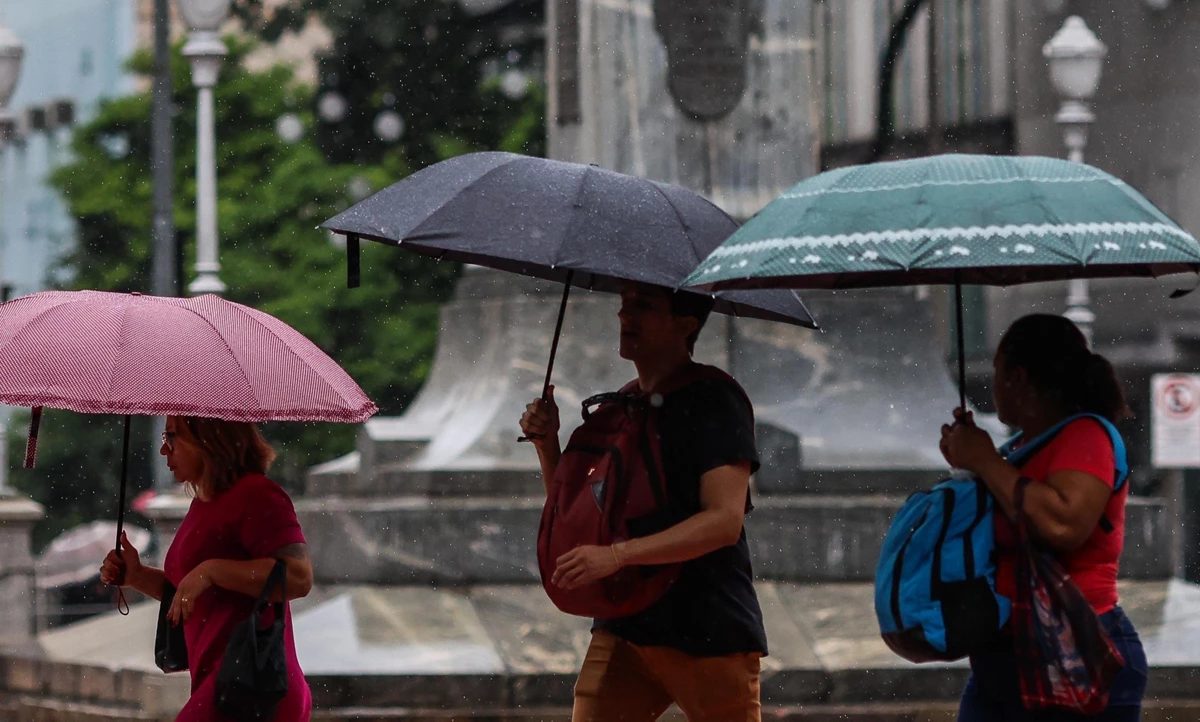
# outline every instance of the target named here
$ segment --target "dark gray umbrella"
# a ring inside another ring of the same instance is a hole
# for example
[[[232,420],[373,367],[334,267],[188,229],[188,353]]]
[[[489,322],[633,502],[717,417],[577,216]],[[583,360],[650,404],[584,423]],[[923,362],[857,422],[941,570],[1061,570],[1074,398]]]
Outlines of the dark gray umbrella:
[[[474,264],[566,284],[546,380],[548,385],[570,286],[618,292],[622,281],[635,281],[678,290],[694,268],[737,229],[738,224],[719,208],[697,194],[680,187],[616,173],[593,166],[497,152],[466,154],[432,165],[387,188],[324,223],[322,227],[347,236],[351,287],[358,283],[358,239],[363,238],[396,245],[435,258]],[[817,328],[814,320],[793,290],[719,292],[714,295],[716,312]]]

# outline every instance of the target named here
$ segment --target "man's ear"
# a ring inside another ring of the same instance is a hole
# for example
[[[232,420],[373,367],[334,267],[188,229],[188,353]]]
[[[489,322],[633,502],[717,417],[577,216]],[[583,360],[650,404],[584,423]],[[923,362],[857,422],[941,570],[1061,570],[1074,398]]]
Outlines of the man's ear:
[[[693,316],[682,316],[680,317],[676,317],[676,321],[681,324],[681,327],[684,332],[684,338],[688,337],[695,333],[700,327],[700,323],[699,319]]]

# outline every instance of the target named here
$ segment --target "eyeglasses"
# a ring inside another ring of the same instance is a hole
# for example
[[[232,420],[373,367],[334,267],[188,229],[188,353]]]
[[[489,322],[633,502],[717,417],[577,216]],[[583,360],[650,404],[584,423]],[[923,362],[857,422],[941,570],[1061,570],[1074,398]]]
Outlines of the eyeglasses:
[[[171,452],[173,452],[175,448],[175,442],[176,432],[168,432],[164,431],[161,435],[163,445]]]

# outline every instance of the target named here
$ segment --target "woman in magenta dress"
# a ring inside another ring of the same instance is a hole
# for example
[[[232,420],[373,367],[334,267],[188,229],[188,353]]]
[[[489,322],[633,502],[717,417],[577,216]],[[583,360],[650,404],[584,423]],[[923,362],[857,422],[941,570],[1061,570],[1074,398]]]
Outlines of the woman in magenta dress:
[[[136,551],[123,536],[123,558],[111,551],[100,570],[103,582],[112,584],[124,577],[122,583],[156,599],[162,599],[164,579],[177,587],[168,618],[184,626],[193,693],[176,721],[207,722],[226,720],[215,708],[213,686],[233,627],[245,620],[277,559],[287,566],[286,591],[288,600],[305,597],[312,587],[312,569],[303,535],[291,501],[283,489],[264,475],[275,455],[253,424],[192,417],[168,417],[161,451],[176,479],[192,492],[194,499],[167,553],[163,570],[142,564]],[[295,652],[290,607],[285,603],[286,625],[285,638],[289,672],[288,691],[275,716],[276,722],[303,722],[310,718],[311,695]],[[269,606],[264,621],[271,622]]]

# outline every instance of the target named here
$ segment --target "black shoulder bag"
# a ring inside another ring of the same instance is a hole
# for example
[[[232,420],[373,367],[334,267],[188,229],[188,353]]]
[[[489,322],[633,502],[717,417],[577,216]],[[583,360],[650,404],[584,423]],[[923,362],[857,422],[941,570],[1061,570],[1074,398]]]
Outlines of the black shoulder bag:
[[[177,588],[164,578],[159,611],[155,644],[155,665],[166,673],[184,671],[189,668],[186,640],[182,624],[174,624],[166,617],[171,605]]]
[[[275,614],[274,622],[266,628],[260,628],[260,617],[267,604],[271,591],[278,585],[282,599],[286,599],[286,565],[279,559],[272,569],[250,615],[233,630],[215,681],[215,705],[222,714],[237,720],[255,721],[273,719],[278,705],[288,692],[288,671],[285,644],[285,602],[273,603]]]

